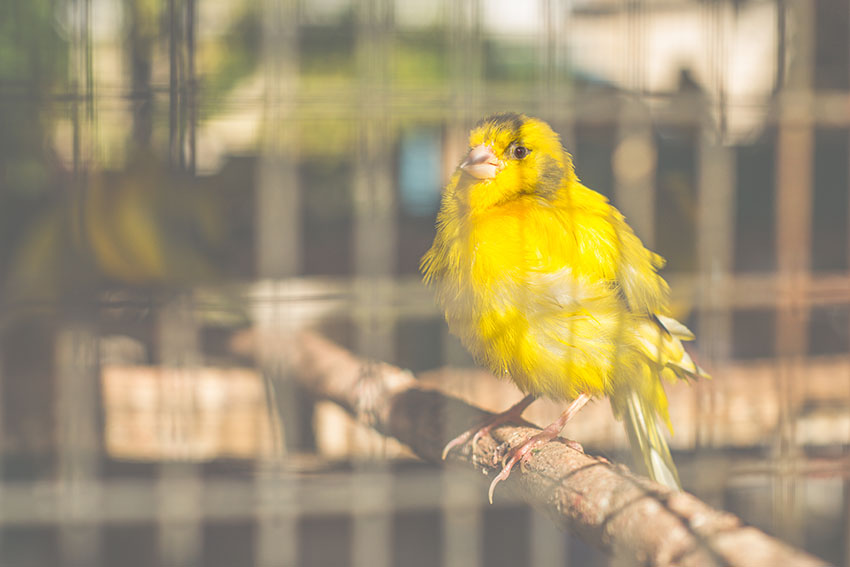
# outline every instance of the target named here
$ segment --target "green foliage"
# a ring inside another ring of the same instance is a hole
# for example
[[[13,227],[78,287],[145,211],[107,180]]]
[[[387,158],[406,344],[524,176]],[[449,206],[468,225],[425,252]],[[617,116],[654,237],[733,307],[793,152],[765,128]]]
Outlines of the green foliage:
[[[60,36],[55,15],[55,4],[49,0],[13,0],[0,2],[0,81],[4,86],[22,88],[33,92],[52,86],[58,78],[66,76],[68,63],[66,39]]]
[[[46,103],[59,86],[65,84],[68,73],[68,41],[60,33],[57,22],[54,2],[47,0],[13,0],[0,3],[0,90],[5,93],[0,109],[0,272],[4,271],[21,232],[47,197],[53,166],[52,156],[46,142],[53,106]]]
[[[441,30],[431,30],[424,32],[398,34],[395,39],[394,50],[394,79],[397,83],[434,86],[447,82],[448,77],[447,53],[444,39],[445,35]]]
[[[351,21],[344,21],[332,27],[326,26],[301,26],[298,35],[300,73],[308,78],[321,76],[326,77],[342,77],[355,78],[355,29]]]
[[[204,103],[205,114],[214,114],[222,109],[226,95],[243,80],[257,70],[262,54],[262,37],[263,33],[261,15],[256,7],[248,6],[237,16],[230,28],[220,40],[204,46],[199,53],[202,78],[202,88],[201,93]]]
[[[535,46],[530,44],[505,41],[496,41],[491,39],[486,41],[484,45],[485,69],[485,76],[489,79],[499,81],[531,82],[536,78],[538,60]]]

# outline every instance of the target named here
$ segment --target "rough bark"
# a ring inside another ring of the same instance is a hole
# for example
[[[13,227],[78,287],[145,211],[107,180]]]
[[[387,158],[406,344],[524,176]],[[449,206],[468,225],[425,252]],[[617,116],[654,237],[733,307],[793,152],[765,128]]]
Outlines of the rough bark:
[[[608,552],[651,566],[723,566],[782,565],[787,567],[822,566],[827,564],[745,524],[734,515],[714,509],[687,492],[675,492],[629,472],[625,467],[576,451],[565,444],[551,442],[535,453],[523,471],[518,467],[496,491],[514,490],[521,498],[548,514],[559,527]],[[420,458],[439,463],[443,446],[451,438],[483,419],[488,413],[419,383],[410,373],[386,364],[364,361],[318,335],[306,332],[289,342],[283,358],[292,376],[319,398],[332,400],[347,410],[366,419],[376,429],[407,444]],[[473,448],[470,443],[449,455],[450,462],[496,474],[499,469],[491,464],[495,449],[504,442],[516,445],[538,429],[528,423],[503,425]]]

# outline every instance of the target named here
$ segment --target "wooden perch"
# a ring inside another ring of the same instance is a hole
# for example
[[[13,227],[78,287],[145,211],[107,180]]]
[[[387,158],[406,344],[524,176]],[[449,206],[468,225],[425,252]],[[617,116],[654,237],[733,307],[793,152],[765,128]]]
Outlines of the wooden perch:
[[[524,471],[518,466],[499,490],[514,489],[525,501],[546,512],[561,529],[568,530],[592,545],[612,554],[652,566],[724,566],[781,565],[787,567],[823,566],[827,563],[793,548],[747,525],[731,514],[713,509],[689,493],[675,492],[629,472],[625,467],[576,451],[561,443],[549,443],[534,455]],[[445,442],[482,419],[486,412],[420,384],[410,373],[383,363],[366,362],[314,333],[303,333],[287,343],[283,359],[292,376],[319,398],[331,400],[356,415],[365,416],[374,428],[405,443],[421,458],[438,463]],[[507,441],[515,446],[536,430],[530,425],[505,424],[492,432],[495,439],[485,438],[474,448],[469,444],[448,456],[450,461],[496,474],[499,470],[490,464],[497,445]]]

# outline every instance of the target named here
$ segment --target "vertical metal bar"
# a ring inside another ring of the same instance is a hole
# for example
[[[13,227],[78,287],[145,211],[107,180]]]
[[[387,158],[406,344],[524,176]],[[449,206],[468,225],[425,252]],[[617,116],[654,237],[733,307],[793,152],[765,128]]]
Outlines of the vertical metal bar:
[[[196,102],[194,94],[195,66],[195,15],[196,4],[194,0],[169,0],[169,148],[172,164],[177,165],[183,170],[194,172],[195,156],[195,126],[196,115],[194,107]]]
[[[389,468],[384,466],[369,466],[360,462],[351,477],[352,488],[353,524],[353,545],[351,563],[354,567],[389,567],[392,563],[392,502],[390,496],[390,488],[392,484],[392,477]]]
[[[177,21],[177,0],[168,0],[169,52],[169,155],[172,163],[179,163],[179,157],[179,73],[178,69],[179,53],[179,27]]]
[[[653,248],[655,241],[655,176],[657,157],[657,152],[652,135],[652,127],[648,111],[642,103],[632,100],[623,102],[618,121],[618,143],[612,158],[615,183],[615,194],[617,206],[628,219],[629,223],[647,247]]]
[[[270,565],[293,566],[297,564],[298,554],[298,519],[300,512],[298,496],[298,477],[288,471],[284,459],[286,452],[283,435],[294,440],[300,437],[297,400],[291,381],[284,371],[280,344],[299,322],[295,320],[290,302],[292,295],[286,293],[288,281],[267,281],[262,284],[260,297],[264,300],[256,302],[253,318],[254,325],[258,338],[256,355],[263,378],[266,384],[272,432],[274,436],[274,450],[269,459],[262,459],[258,462],[260,474],[255,486],[258,502],[256,511],[257,535],[255,542],[255,555],[257,565]],[[281,414],[287,419],[285,425],[281,420]]]
[[[843,565],[850,565],[850,480],[845,479],[843,483],[842,497],[843,501],[842,505],[843,509],[843,532],[844,536],[843,555]],[[845,391],[850,387],[850,351],[844,355],[845,365],[845,381],[844,385]],[[847,218],[848,236],[847,255],[847,265],[850,266],[850,201],[848,201]],[[843,331],[850,337],[850,321]],[[850,449],[845,444],[844,453],[845,459],[850,453]],[[844,439],[850,438],[850,432],[845,429]],[[848,157],[847,166],[850,170],[850,151]],[[0,375],[0,385],[2,385],[2,375]],[[2,399],[0,399],[0,408],[2,408]],[[2,423],[2,415],[0,415],[0,423]],[[0,500],[0,508],[2,505],[2,500]],[[850,173],[847,178],[850,179]]]
[[[561,0],[543,0],[539,5],[541,32],[538,39],[541,70],[539,79],[540,85],[540,95],[539,106],[542,116],[554,122],[554,126],[569,142],[573,139],[572,113],[567,112],[566,93],[564,77],[565,73],[559,73],[566,59],[563,52],[567,35],[566,24],[568,16],[568,9]],[[532,513],[530,517],[531,551],[530,563],[532,567],[540,567],[552,565],[569,566],[569,560],[564,535],[555,528],[549,519],[537,513]],[[570,117],[570,122],[566,125],[566,117]],[[569,131],[565,131],[565,126],[569,126]]]
[[[775,501],[778,535],[795,544],[801,544],[799,492],[796,480],[792,472],[792,462],[799,452],[796,443],[795,401],[803,392],[804,361],[807,349],[807,333],[809,308],[806,296],[810,243],[811,185],[813,136],[810,125],[801,125],[789,120],[780,125],[777,162],[778,192],[777,196],[778,260],[779,295],[778,300],[776,346],[778,368],[776,376],[780,411],[778,456],[780,473]]]
[[[540,4],[540,23],[542,28],[538,42],[538,49],[541,67],[538,79],[539,84],[537,104],[540,114],[548,120],[553,121],[556,129],[567,140],[572,141],[572,118],[574,114],[570,109],[569,96],[568,74],[566,70],[567,54],[567,38],[569,38],[569,23],[570,11],[564,0],[542,0]]]
[[[256,266],[258,278],[290,277],[299,272],[301,252],[300,197],[297,172],[298,158],[296,100],[298,85],[297,63],[298,59],[297,30],[298,0],[273,1],[267,0],[263,5],[263,56],[265,76],[263,110],[264,121],[263,144],[255,212],[257,236]]]
[[[569,567],[571,563],[569,556],[568,536],[557,528],[549,518],[536,511],[530,515],[530,530],[531,540],[530,544],[531,556],[530,566],[535,567],[541,567],[556,566]]]
[[[446,26],[448,37],[449,66],[451,97],[450,110],[446,117],[448,125],[454,125],[465,136],[467,128],[480,117],[484,95],[483,73],[482,38],[480,15],[480,0],[448,1],[446,12],[448,19]]]
[[[95,118],[93,55],[93,44],[91,36],[91,0],[76,0],[71,3],[74,32],[72,36],[70,60],[71,68],[72,116],[73,132],[72,151],[75,174],[80,174],[84,161],[92,158]]]
[[[467,141],[468,129],[482,115],[484,88],[480,0],[446,0],[445,9],[451,92],[450,105],[444,114],[445,130],[444,179],[448,178],[461,159]],[[447,473],[444,477],[442,513],[443,563],[445,567],[474,567],[481,564],[483,559],[483,517],[480,500],[473,497],[473,491],[464,475]],[[446,329],[443,339],[444,362],[448,364],[468,360],[468,355]]]
[[[557,13],[554,5],[557,0],[541,0],[538,4],[539,11],[538,18],[541,33],[537,34],[537,55],[538,63],[537,84],[538,82],[536,104],[539,114],[549,120],[553,119],[553,109],[555,105],[554,90],[557,78],[556,71],[556,45]]]
[[[63,564],[71,567],[100,565],[101,532],[98,514],[100,499],[99,471],[101,440],[99,435],[97,337],[95,327],[87,321],[89,315],[74,305],[74,321],[63,323],[57,334],[55,351],[57,431],[56,436],[60,481],[62,488],[61,505],[58,510],[59,542]],[[73,100],[73,139],[74,173],[81,180],[85,174],[85,163],[93,154],[95,109],[94,105],[90,0],[77,0],[71,4],[71,21],[73,28],[71,47],[71,65]]]
[[[295,566],[298,558],[298,518],[301,511],[296,497],[299,487],[297,476],[287,472],[284,461],[286,437],[296,444],[302,437],[301,420],[303,400],[284,371],[278,342],[297,325],[291,307],[291,294],[287,294],[288,279],[299,274],[302,254],[300,187],[298,181],[299,146],[296,98],[298,87],[298,38],[299,13],[297,0],[267,0],[262,3],[262,56],[264,75],[263,121],[264,125],[260,168],[255,201],[256,261],[259,293],[266,300],[255,304],[254,325],[258,336],[257,361],[265,382],[276,447],[271,458],[260,463],[261,474],[255,486],[258,499],[255,557],[258,565]]]
[[[622,0],[620,8],[620,24],[623,29],[622,39],[623,43],[621,53],[628,54],[626,57],[622,57],[621,78],[621,84],[625,85],[628,90],[634,93],[641,93],[644,87],[644,76],[643,67],[646,59],[643,57],[645,42],[643,25],[644,19],[643,0]]]
[[[267,463],[261,470],[255,486],[257,501],[256,519],[258,532],[255,542],[255,565],[260,566],[273,565],[283,567],[295,567],[298,563],[298,489],[297,479],[283,468],[280,457]]]
[[[278,349],[268,343],[282,336],[293,323],[290,311],[284,301],[286,283],[278,280],[295,276],[300,268],[301,249],[300,194],[297,171],[298,154],[295,100],[297,89],[297,35],[298,17],[297,0],[276,1],[268,0],[263,4],[263,32],[264,90],[263,111],[265,128],[263,134],[259,178],[255,202],[256,258],[257,276],[265,281],[261,282],[259,292],[267,301],[257,305],[255,323],[259,337],[258,360],[270,395],[282,388],[282,394],[269,401],[274,407],[279,401],[292,402],[283,412],[287,416],[296,416],[295,395],[287,379],[280,371],[281,365],[276,356]],[[293,439],[299,438],[298,419],[287,419],[288,436]]]
[[[128,56],[131,76],[130,81],[130,87],[133,99],[132,104],[132,141],[140,148],[149,148],[152,131],[153,95],[151,85],[151,62],[153,46],[145,19],[151,16],[139,2],[130,2],[125,15],[127,22],[127,46],[130,52]]]
[[[847,209],[846,213],[847,223],[847,266],[850,266],[850,198],[847,201]],[[847,179],[850,179],[850,150],[847,153]],[[850,137],[850,129],[849,127],[845,135]],[[850,328],[845,331],[850,336]],[[847,143],[848,149],[850,149],[850,143]],[[850,556],[847,557],[848,561],[850,561]]]
[[[450,83],[450,103],[444,114],[444,127],[443,180],[448,179],[462,159],[466,145],[470,126],[481,117],[484,102],[483,83],[482,37],[480,15],[480,0],[446,0],[444,28],[447,34]],[[450,336],[446,330],[443,337],[443,352],[446,357],[446,363],[468,360],[468,356],[456,340]]]
[[[158,496],[158,535],[160,564],[173,567],[197,564],[201,556],[202,536],[202,480],[192,458],[186,432],[182,429],[188,418],[183,412],[193,406],[194,385],[193,370],[201,364],[198,330],[194,315],[192,297],[185,293],[168,300],[157,308],[157,325],[158,347],[162,372],[161,420],[170,426],[162,433],[169,436],[168,445],[178,448],[182,455],[168,455],[172,460],[161,464],[157,488]]]
[[[365,0],[357,4],[356,46],[359,114],[354,186],[354,213],[355,294],[358,311],[355,321],[358,329],[357,350],[368,359],[393,360],[396,318],[393,281],[396,253],[396,198],[391,159],[394,155],[391,111],[390,72],[392,40],[393,6],[391,0]],[[390,477],[384,463],[364,460],[356,464],[352,478],[354,511],[352,562],[353,567],[388,567],[392,562]],[[363,457],[383,449],[383,445],[368,447],[361,439],[359,450]],[[370,387],[369,366],[363,368],[362,387]],[[368,412],[369,408],[363,407],[358,412]]]
[[[91,37],[91,0],[83,0],[83,15],[82,19],[83,25],[85,82],[87,113],[86,119],[91,123],[95,118],[94,107],[94,81],[93,58],[93,43]]]
[[[299,487],[297,475],[284,462],[286,451],[283,434],[287,433],[293,440],[300,434],[297,401],[290,379],[284,372],[279,341],[287,339],[287,334],[299,322],[294,320],[291,305],[284,299],[287,282],[266,282],[266,301],[257,304],[254,315],[254,324],[258,337],[257,356],[266,385],[274,448],[270,457],[260,457],[257,464],[259,474],[254,487],[257,495],[255,555],[257,565],[280,565],[286,567],[297,565],[298,555],[298,520],[300,513],[300,502],[297,496]],[[285,428],[281,418],[281,412],[287,417]]]
[[[186,132],[186,98],[185,47],[185,12],[186,0],[177,0],[179,3],[175,12],[176,19],[170,23],[177,31],[173,38],[176,43],[176,90],[176,111],[177,142],[175,148],[177,155],[174,163],[179,166],[181,171],[186,169],[186,146],[185,142]]]
[[[700,342],[700,349],[711,366],[721,368],[727,363],[731,354],[732,309],[733,298],[728,295],[732,277],[734,222],[735,218],[735,155],[733,149],[722,145],[707,131],[700,138],[698,161],[699,166],[697,246],[699,261],[699,326],[697,334]],[[714,442],[713,412],[702,411],[711,401],[710,388],[702,383],[697,383],[694,390],[697,412],[695,439],[697,446]]]
[[[615,194],[617,205],[628,218],[630,224],[646,246],[652,248],[654,244],[655,190],[655,173],[657,153],[652,136],[652,130],[648,109],[642,101],[630,99],[622,103],[618,120],[618,143],[613,155],[613,170],[615,182]],[[629,55],[623,58],[624,64],[625,86],[636,95],[642,91],[645,81],[644,62],[641,58],[646,40],[643,27],[644,16],[642,0],[623,0],[626,32],[623,37],[625,52]]]
[[[80,90],[79,77],[82,73],[80,64],[80,44],[85,41],[81,38],[81,30],[72,36],[72,50],[70,58],[72,75],[71,80],[70,90],[72,94],[72,123],[73,127],[72,150],[74,169],[75,173],[80,171],[81,157],[81,134],[80,111]],[[81,22],[75,21],[72,16],[72,22],[81,28],[83,24]],[[76,1],[71,7],[78,8]],[[83,19],[78,17],[79,21]]]
[[[356,284],[356,302],[359,307],[356,320],[359,330],[357,344],[358,351],[367,358],[378,360],[392,360],[394,353],[394,287],[391,283],[396,263],[396,198],[391,159],[394,154],[390,106],[388,53],[391,40],[392,9],[389,0],[367,0],[358,5],[357,51],[358,67],[359,118],[354,177],[354,245]]]
[[[843,499],[843,517],[844,526],[843,550],[843,565],[850,565],[850,480],[845,479],[843,483],[842,497]]]
[[[483,536],[482,527],[483,515],[481,504],[480,484],[465,471],[455,471],[447,468],[443,474],[444,486],[442,503],[443,507],[442,525],[443,556],[442,567],[474,567],[483,563]]]
[[[777,154],[777,205],[778,247],[779,251],[778,264],[782,295],[780,299],[780,319],[791,325],[784,326],[780,320],[777,347],[780,355],[798,356],[806,353],[806,335],[803,323],[807,301],[806,296],[809,275],[812,201],[812,173],[813,127],[808,121],[800,122],[786,115],[787,120],[780,127]]]
[[[807,332],[809,312],[806,292],[809,283],[813,165],[813,127],[809,101],[812,95],[814,59],[814,4],[805,2],[796,2],[790,6],[797,24],[795,51],[796,64],[788,71],[789,88],[782,94],[777,149],[777,257],[779,288],[776,341],[777,363],[776,383],[780,412],[778,448],[779,474],[774,495],[774,514],[777,534],[791,543],[801,544],[801,491],[791,469],[792,460],[797,456],[794,402],[801,393],[804,360],[807,350]]]
[[[168,567],[179,567],[198,564],[201,557],[202,541],[202,484],[194,464],[187,462],[169,462],[161,466],[157,485],[158,503],[158,554],[159,564]],[[172,380],[187,379],[171,375]]]
[[[719,107],[721,103],[719,96],[722,69],[718,64],[723,33],[723,24],[719,17],[719,10],[721,2],[710,2],[700,5],[700,11],[704,36],[704,55],[707,65],[705,84],[710,96],[710,114],[713,120],[719,123],[720,112]]]
[[[733,21],[733,7],[731,3],[725,0],[721,0],[710,4],[710,20],[711,32],[708,36],[713,40],[709,43],[711,59],[714,63],[712,78],[712,94],[715,101],[716,111],[716,118],[721,139],[725,139],[727,128],[727,104],[726,79],[728,71],[727,28],[731,26]]]
[[[393,152],[392,122],[390,110],[391,99],[389,91],[389,54],[391,38],[391,8],[388,0],[367,0],[358,5],[358,24],[357,36],[359,111],[357,155],[354,190],[355,214],[355,267],[358,276],[385,278],[393,273],[395,265],[395,189],[392,176],[391,159]]]
[[[196,67],[195,63],[196,41],[196,0],[186,0],[186,8],[185,25],[187,73],[184,87],[185,91],[184,102],[186,109],[185,115],[187,124],[188,136],[185,149],[187,164],[187,170],[194,175],[196,164],[196,132],[198,116],[196,90]]]
[[[788,50],[793,52],[794,64],[789,66],[787,61],[783,61],[781,66],[786,68],[786,83],[782,94],[811,94],[814,83],[815,53],[815,17],[814,6],[811,2],[797,1],[786,2],[785,19],[794,23],[794,35],[785,39],[794,41],[793,48]]]
[[[100,542],[101,538],[98,514],[101,496],[98,477],[100,440],[99,436],[97,380],[98,375],[96,334],[91,326],[83,323],[72,323],[59,331],[56,348],[58,432],[57,437],[62,495],[59,523],[60,527],[60,545],[63,564],[72,567],[92,567],[100,564]]]
[[[786,0],[776,0],[777,30],[776,76],[773,90],[774,94],[780,92],[785,84],[786,76],[787,40],[788,36],[787,23],[787,9]]]

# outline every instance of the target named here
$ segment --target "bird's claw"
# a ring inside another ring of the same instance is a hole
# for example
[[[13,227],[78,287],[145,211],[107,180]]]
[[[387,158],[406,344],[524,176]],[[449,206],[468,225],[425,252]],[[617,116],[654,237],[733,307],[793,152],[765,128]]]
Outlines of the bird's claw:
[[[504,462],[510,452],[511,447],[508,442],[504,442],[495,448],[492,459],[492,464],[496,465],[500,463],[504,466],[505,462]]]
[[[511,467],[505,466],[500,472],[493,480],[489,488],[488,493],[489,502],[492,506],[494,500],[493,500],[495,488],[498,483],[508,478],[510,474]]]
[[[525,465],[537,449],[537,445],[548,440],[535,437],[528,440],[508,454],[507,452],[510,447],[508,443],[504,443],[498,447],[494,453],[494,463],[503,462],[502,469],[492,482],[489,488],[488,495],[490,504],[493,504],[493,497],[496,485],[500,482],[508,478],[514,466],[519,462],[521,470],[525,471]],[[510,458],[505,463],[504,460],[510,454]]]
[[[443,450],[442,455],[444,461],[451,450],[466,443],[471,435],[473,449],[477,446],[478,442],[486,435],[490,435],[492,430],[497,427],[512,420],[519,420],[522,413],[527,406],[534,401],[534,396],[528,395],[505,411],[499,414],[491,416],[483,420],[479,425],[464,432],[447,444]]]
[[[477,445],[484,435],[490,435],[491,430],[500,422],[496,420],[481,426],[467,430],[446,444],[442,453],[442,459],[445,460],[451,450],[465,444],[471,438],[473,450]]]
[[[514,466],[519,462],[521,471],[525,472],[525,466],[533,455],[540,451],[543,445],[553,439],[553,434],[548,431],[543,431],[528,439],[523,443],[512,450],[508,442],[503,443],[495,449],[493,457],[493,465],[502,463],[502,468],[500,472],[491,483],[488,494],[490,503],[493,504],[493,497],[496,485],[509,477]],[[575,441],[561,438],[557,438],[572,449],[584,453],[582,445]]]
[[[472,435],[472,430],[467,430],[447,443],[444,448],[441,456],[442,460],[446,460],[447,457],[451,450],[460,446],[466,443]],[[473,444],[475,440],[473,437]]]
[[[472,444],[474,448],[478,443],[481,439],[483,435],[490,435],[490,427],[485,426],[481,428],[473,435],[472,440]]]

